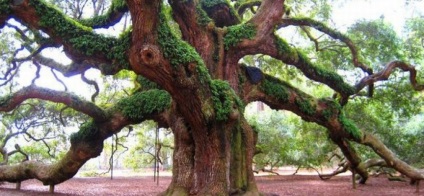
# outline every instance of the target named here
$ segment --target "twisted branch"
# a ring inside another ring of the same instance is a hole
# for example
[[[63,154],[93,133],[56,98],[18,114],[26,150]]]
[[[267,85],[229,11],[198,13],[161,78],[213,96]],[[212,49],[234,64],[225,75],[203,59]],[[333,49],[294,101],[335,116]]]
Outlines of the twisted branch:
[[[401,61],[393,61],[389,63],[388,63],[383,70],[379,72],[365,77],[361,80],[355,85],[356,91],[357,93],[363,89],[366,86],[374,84],[376,82],[381,81],[388,80],[389,77],[394,71],[397,68],[405,72],[409,72],[410,75],[409,78],[411,84],[416,91],[420,91],[424,90],[424,86],[423,84],[419,84],[416,77],[417,77],[417,72],[414,66],[411,65]]]
[[[4,111],[8,112],[14,109],[26,100],[31,99],[39,99],[46,100],[58,103],[62,103],[74,109],[90,116],[97,121],[102,121],[106,120],[106,113],[102,109],[98,107],[94,104],[90,102],[85,101],[81,99],[77,96],[73,94],[34,86],[29,86],[24,88],[23,88],[9,96],[0,98],[0,111]]]

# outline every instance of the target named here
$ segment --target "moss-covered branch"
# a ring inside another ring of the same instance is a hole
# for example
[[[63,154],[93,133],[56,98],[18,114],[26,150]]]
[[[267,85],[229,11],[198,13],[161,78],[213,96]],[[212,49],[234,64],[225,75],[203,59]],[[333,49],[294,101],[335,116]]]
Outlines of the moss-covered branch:
[[[128,68],[129,66],[127,52],[130,42],[130,33],[126,32],[119,38],[108,37],[94,33],[92,29],[68,17],[54,7],[41,0],[25,0],[12,7],[11,11],[12,17],[27,24],[29,26],[33,28],[42,30],[48,34],[56,43],[64,46],[64,50],[70,58],[76,62],[89,62],[96,67],[100,69],[106,74],[113,74],[122,69]]]
[[[308,26],[320,31],[328,35],[334,39],[339,40],[344,43],[348,46],[351,52],[354,66],[361,68],[363,71],[369,74],[372,74],[372,69],[367,66],[360,61],[360,55],[359,51],[355,45],[351,40],[350,38],[341,33],[334,29],[329,28],[328,26],[321,22],[308,18],[284,18],[281,20],[281,24],[279,24],[278,28],[280,28],[292,25],[293,26]]]
[[[307,77],[313,80],[323,83],[327,85],[331,88],[340,93],[346,97],[355,93],[355,88],[348,84],[344,82],[343,78],[335,72],[324,68],[310,61],[308,57],[300,51],[296,49],[289,45],[286,41],[276,35],[274,38],[275,49],[274,47],[270,47],[272,52],[270,54],[276,58],[281,60],[285,63],[292,65],[300,69],[305,75]],[[276,49],[276,53],[272,50]]]
[[[354,149],[350,146],[349,141],[353,141],[370,147],[387,162],[388,165],[405,175],[414,180],[423,180],[424,176],[418,171],[401,160],[397,158],[395,154],[388,149],[380,140],[371,134],[359,129],[354,122],[348,119],[343,113],[342,107],[334,100],[330,98],[322,99],[317,99],[303,92],[287,83],[276,78],[264,75],[263,79],[257,84],[250,83],[250,79],[245,81],[244,88],[246,95],[244,99],[246,102],[257,101],[262,101],[274,109],[284,110],[288,110],[298,115],[303,119],[310,122],[314,122],[328,128],[330,138],[339,146],[352,166],[363,178],[360,182],[365,183],[368,176],[366,169],[360,160]],[[250,78],[247,74],[245,77]]]
[[[165,90],[159,90],[154,89],[150,90],[136,93],[130,97],[120,100],[117,104],[117,108],[122,111],[123,115],[127,118],[133,121],[138,121],[144,118],[152,113],[160,112],[170,107],[171,103],[171,97]]]
[[[248,103],[252,101],[261,101],[267,104],[272,108],[277,109],[282,109],[291,111],[297,114],[305,120],[308,121],[317,123],[323,126],[338,132],[337,135],[347,138],[353,139],[361,136],[359,129],[349,120],[343,115],[342,108],[336,101],[329,98],[327,99],[318,99],[301,91],[288,83],[276,78],[263,73],[264,76],[262,80],[256,84],[250,83],[249,74],[244,76],[249,79],[244,84],[245,97],[244,100]]]
[[[128,10],[128,8],[124,0],[113,0],[108,10],[104,15],[96,16],[92,18],[80,20],[79,22],[84,25],[87,26],[94,28],[107,28],[114,25],[119,22]]]

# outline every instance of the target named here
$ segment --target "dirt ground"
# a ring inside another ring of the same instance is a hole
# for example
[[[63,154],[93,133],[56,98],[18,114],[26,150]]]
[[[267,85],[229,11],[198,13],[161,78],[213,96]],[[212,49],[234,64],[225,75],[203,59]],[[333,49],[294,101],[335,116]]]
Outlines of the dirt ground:
[[[284,195],[288,195],[293,196],[297,195],[320,196],[360,196],[364,195],[405,196],[416,196],[420,195],[424,196],[424,188],[417,194],[415,186],[411,186],[406,182],[401,182],[389,181],[384,177],[373,177],[368,181],[366,185],[358,185],[357,189],[352,189],[351,181],[349,176],[335,177],[327,181],[323,181],[314,175],[283,175],[279,176],[257,176],[256,178],[259,189],[267,196]],[[156,195],[166,189],[171,180],[170,176],[160,177],[158,186],[153,180],[153,177],[145,176],[147,177],[116,177],[112,180],[106,177],[92,178],[74,178],[56,186],[54,194],[49,194],[49,187],[42,185],[39,181],[33,180],[29,180],[22,183],[21,190],[15,190],[15,184],[11,183],[5,183],[0,186],[0,195],[85,195],[134,195],[147,196]]]

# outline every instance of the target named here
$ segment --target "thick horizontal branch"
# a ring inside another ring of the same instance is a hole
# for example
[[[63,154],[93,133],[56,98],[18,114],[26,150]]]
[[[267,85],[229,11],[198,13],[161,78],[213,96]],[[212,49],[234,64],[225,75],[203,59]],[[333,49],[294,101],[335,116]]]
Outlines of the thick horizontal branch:
[[[344,82],[344,79],[340,75],[333,71],[325,68],[312,62],[307,55],[289,45],[286,41],[274,34],[271,39],[271,36],[268,41],[269,45],[264,46],[263,52],[287,64],[292,65],[301,70],[304,74],[308,78],[327,85],[334,90],[339,93],[344,97],[347,97],[355,93],[355,88],[348,84]]]
[[[247,78],[245,83],[244,81],[243,92],[245,92],[244,99],[247,104],[253,101],[260,101],[265,103],[274,109],[285,110],[291,111],[299,116],[303,119],[309,122],[314,122],[330,129],[339,137],[346,138],[352,138],[357,137],[356,130],[349,126],[350,122],[346,119],[342,113],[342,107],[334,100],[330,98],[318,99],[296,88],[290,84],[277,78],[273,77],[261,72],[258,68],[255,68],[242,66],[245,75],[243,77]],[[254,71],[250,69],[256,69]]]
[[[58,103],[62,103],[66,105],[91,117],[97,121],[102,121],[106,120],[106,113],[102,109],[98,107],[94,104],[90,102],[83,100],[77,96],[70,93],[58,91],[53,90],[34,86],[29,86],[22,89],[8,96],[0,98],[0,111],[8,112],[14,109],[26,100],[31,99],[38,99],[50,101]]]
[[[365,86],[372,85],[376,82],[381,81],[388,80],[389,76],[395,71],[396,67],[405,72],[409,72],[410,76],[409,75],[410,82],[413,87],[415,91],[420,91],[424,90],[424,86],[423,84],[419,84],[416,77],[417,77],[417,72],[414,66],[411,65],[401,61],[393,61],[389,63],[388,63],[383,70],[379,72],[365,77],[355,85],[357,93],[362,90]]]
[[[120,38],[108,37],[96,33],[89,27],[85,26],[70,18],[55,8],[40,0],[25,0],[21,1],[15,1],[15,3],[11,8],[10,16],[21,22],[32,29],[41,30],[50,36],[54,41],[56,45],[63,45],[64,51],[66,55],[78,64],[82,62],[90,62],[92,66],[99,69],[105,74],[114,74],[121,70],[129,67],[127,52],[130,41],[130,33],[126,31]]]
[[[334,29],[332,29],[327,26],[321,22],[319,22],[309,18],[283,18],[278,26],[278,28],[280,28],[292,25],[293,26],[308,26],[320,31],[328,35],[334,39],[338,40],[346,44],[349,48],[351,52],[354,66],[358,67],[368,74],[372,74],[372,69],[363,64],[360,60],[359,61],[360,57],[359,52],[355,45],[351,40],[351,39],[339,32]]]

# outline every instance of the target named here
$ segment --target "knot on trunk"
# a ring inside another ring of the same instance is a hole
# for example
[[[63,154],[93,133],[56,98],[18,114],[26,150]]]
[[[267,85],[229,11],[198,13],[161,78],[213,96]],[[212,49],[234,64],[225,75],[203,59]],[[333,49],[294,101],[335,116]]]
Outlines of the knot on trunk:
[[[153,45],[145,45],[140,51],[140,57],[141,63],[142,63],[149,66],[155,66],[159,65],[160,59],[160,51],[158,47]]]

